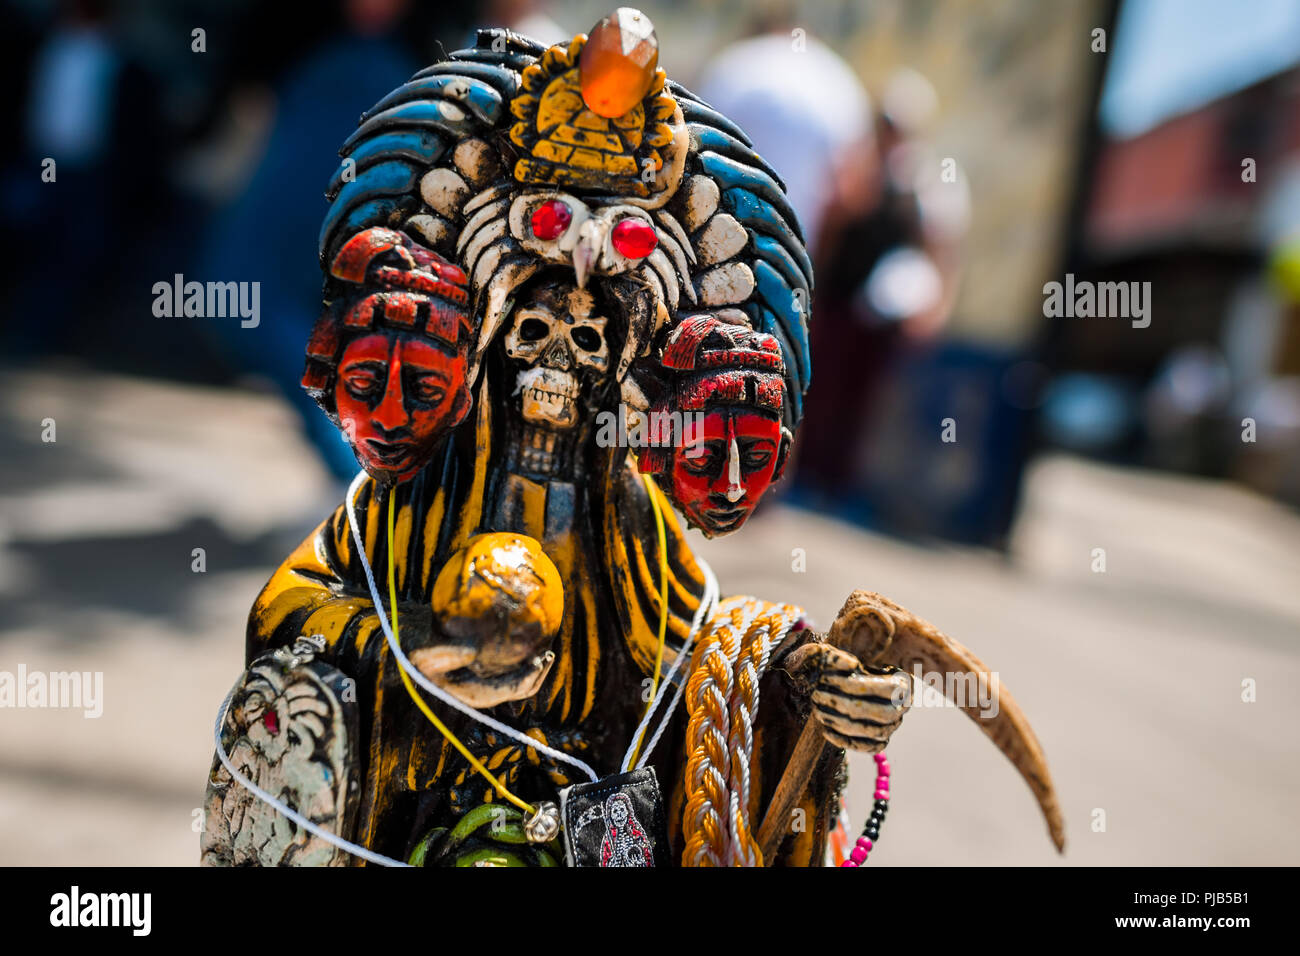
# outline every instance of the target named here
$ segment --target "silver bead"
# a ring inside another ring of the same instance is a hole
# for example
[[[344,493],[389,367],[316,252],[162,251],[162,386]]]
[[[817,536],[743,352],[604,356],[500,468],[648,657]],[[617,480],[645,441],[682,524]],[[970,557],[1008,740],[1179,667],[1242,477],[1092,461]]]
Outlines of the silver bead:
[[[559,808],[555,803],[548,801],[538,803],[536,812],[524,824],[524,832],[529,841],[536,844],[543,844],[551,842],[559,833],[560,825]]]

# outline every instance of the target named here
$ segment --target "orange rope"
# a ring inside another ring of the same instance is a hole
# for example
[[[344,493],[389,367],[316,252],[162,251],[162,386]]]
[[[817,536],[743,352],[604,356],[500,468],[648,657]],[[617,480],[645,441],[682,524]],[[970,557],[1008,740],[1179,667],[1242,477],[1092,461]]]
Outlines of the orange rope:
[[[685,694],[688,714],[685,804],[683,815],[683,866],[763,865],[762,855],[749,821],[751,797],[750,764],[753,753],[753,724],[759,701],[759,682],[775,637],[803,613],[797,608],[747,598],[732,602],[711,621],[694,652]]]
[[[693,656],[685,694],[688,713],[686,783],[686,797],[683,824],[684,847],[683,866],[723,866],[727,840],[722,814],[727,811],[729,796],[725,772],[730,762],[726,749],[729,717],[726,702],[731,692],[732,664],[739,650],[737,629],[743,620],[743,607],[736,606],[700,641]]]

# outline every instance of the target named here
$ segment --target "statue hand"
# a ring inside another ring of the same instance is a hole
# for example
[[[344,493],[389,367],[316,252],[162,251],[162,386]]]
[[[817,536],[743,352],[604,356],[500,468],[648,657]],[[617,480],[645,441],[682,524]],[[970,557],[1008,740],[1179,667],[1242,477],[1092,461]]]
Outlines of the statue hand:
[[[809,643],[798,648],[790,654],[785,666],[810,696],[814,715],[821,724],[825,738],[834,746],[872,753],[883,751],[911,704],[912,683],[911,676],[895,667],[862,665],[852,653],[825,643]]]
[[[473,647],[458,645],[433,645],[410,653],[411,660],[425,676],[469,706],[484,709],[506,702],[526,699],[537,693],[554,663],[555,653],[549,650],[534,655],[511,669],[486,673],[476,667],[478,655]]]
[[[549,648],[561,626],[564,603],[563,589],[558,570],[536,540],[521,534],[498,532],[477,535],[453,555],[439,573],[432,593],[432,643],[409,654],[412,661],[426,676],[470,706],[486,708],[536,695],[556,658]]]
[[[466,635],[451,636],[445,632],[428,607],[410,606],[402,609],[400,617],[401,644],[411,661],[423,675],[467,704],[477,708],[489,708],[505,702],[527,698],[535,694],[548,674],[554,660],[554,654],[543,646],[517,641],[481,641]]]

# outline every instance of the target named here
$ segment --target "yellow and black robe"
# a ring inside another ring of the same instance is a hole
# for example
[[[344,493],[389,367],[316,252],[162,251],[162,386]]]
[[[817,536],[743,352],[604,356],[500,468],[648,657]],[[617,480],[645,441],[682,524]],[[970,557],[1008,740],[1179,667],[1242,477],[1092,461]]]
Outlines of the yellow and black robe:
[[[492,465],[502,459],[492,440],[494,412],[481,388],[473,425],[450,435],[441,453],[412,481],[390,490],[367,479],[357,493],[356,512],[367,557],[379,582],[386,578],[388,494],[397,495],[393,547],[404,647],[415,643],[404,622],[428,622],[433,581],[448,558],[474,535],[487,531],[517,531],[538,539],[561,573],[566,606],[552,671],[534,699],[495,708],[492,714],[549,746],[579,757],[602,774],[615,774],[644,708],[643,683],[655,667],[660,613],[659,548],[649,494],[625,449],[590,449],[595,468],[582,482],[535,482]],[[403,858],[421,834],[496,796],[410,702],[380,628],[342,504],[288,557],[261,592],[250,614],[246,647],[247,660],[304,635],[324,635],[327,660],[357,681],[364,788],[355,840],[380,852]],[[431,700],[443,720],[508,788],[527,800],[555,799],[556,789],[583,778],[577,770],[517,745]],[[807,703],[795,700],[789,678],[774,672],[765,680],[755,744],[754,819],[764,804],[764,782],[773,787],[797,736]],[[668,625],[664,657],[667,668],[685,640],[704,589],[704,579],[667,500],[655,489],[665,523],[668,557]],[[787,841],[780,862],[806,865],[819,858],[837,784],[830,766],[811,783],[803,804],[808,826]],[[652,760],[668,800],[670,840],[679,856],[685,717],[680,707]]]

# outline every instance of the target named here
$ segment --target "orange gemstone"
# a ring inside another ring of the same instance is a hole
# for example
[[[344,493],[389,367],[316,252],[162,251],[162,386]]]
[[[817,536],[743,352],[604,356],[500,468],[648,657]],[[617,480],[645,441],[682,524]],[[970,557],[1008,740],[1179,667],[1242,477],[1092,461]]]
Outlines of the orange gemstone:
[[[579,63],[581,95],[586,106],[597,115],[612,119],[622,116],[634,108],[643,100],[653,80],[658,60],[658,42],[653,25],[646,15],[633,8],[622,7],[600,21],[592,30],[580,55]]]

